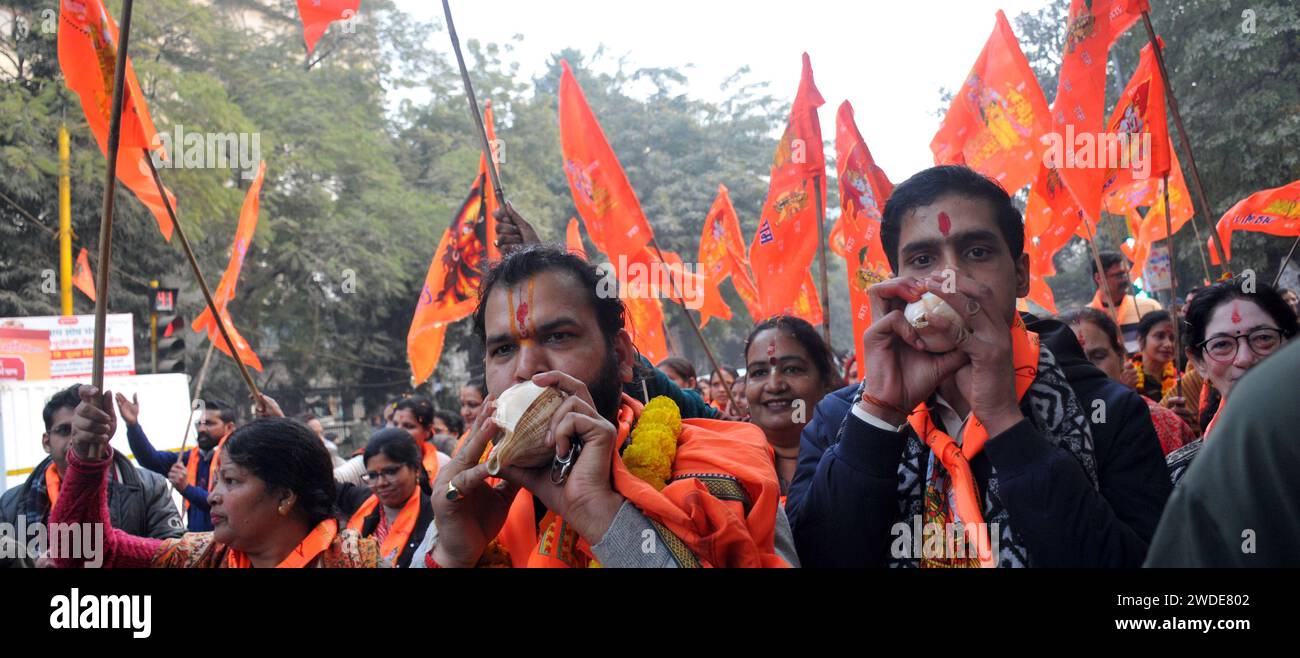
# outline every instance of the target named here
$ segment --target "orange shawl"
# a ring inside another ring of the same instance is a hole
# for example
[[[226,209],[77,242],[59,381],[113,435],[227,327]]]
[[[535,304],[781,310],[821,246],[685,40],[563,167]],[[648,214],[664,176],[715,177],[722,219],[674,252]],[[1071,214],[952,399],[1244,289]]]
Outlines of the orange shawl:
[[[323,553],[330,547],[339,531],[337,521],[333,519],[328,519],[318,524],[275,568],[303,568],[309,566]],[[232,548],[226,553],[225,567],[230,568],[252,568],[250,559],[242,552]]]
[[[417,484],[396,518],[390,522],[389,531],[380,547],[380,554],[394,563],[409,540],[419,516],[421,490]],[[358,509],[347,524],[347,528],[361,532],[366,519],[380,503],[376,495],[371,495]]]
[[[611,453],[614,489],[636,506],[650,521],[682,565],[710,567],[787,567],[774,550],[775,523],[779,498],[779,486],[769,445],[760,429],[752,424],[704,419],[682,420],[682,430],[668,485],[661,492],[631,473],[624,465],[618,450]],[[507,550],[513,567],[557,567],[586,566],[591,557],[590,544],[566,526],[563,520],[550,511],[538,527],[531,492],[520,490],[496,541]],[[617,446],[622,446],[643,409],[643,404],[624,394],[618,417]]]

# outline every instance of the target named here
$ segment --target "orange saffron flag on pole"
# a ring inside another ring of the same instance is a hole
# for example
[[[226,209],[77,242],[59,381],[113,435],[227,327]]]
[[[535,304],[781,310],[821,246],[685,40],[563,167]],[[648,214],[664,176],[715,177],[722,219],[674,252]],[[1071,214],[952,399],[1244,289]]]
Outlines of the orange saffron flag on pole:
[[[478,304],[477,292],[487,258],[486,227],[486,175],[480,172],[471,186],[471,191],[443,233],[427,272],[408,334],[407,347],[415,385],[421,384],[432,375],[440,358],[446,325],[469,316]]]
[[[559,93],[559,125],[564,169],[575,205],[593,242],[613,260],[619,255],[635,256],[647,245],[653,235],[636,195],[567,62],[563,62]]]
[[[359,10],[360,0],[298,0],[297,4],[303,26],[305,44],[309,55],[313,52],[316,45],[333,22],[351,20]]]
[[[1100,218],[1102,190],[1107,163],[1098,160],[1106,155],[1097,143],[1105,126],[1104,106],[1108,55],[1112,43],[1140,18],[1145,2],[1140,0],[1071,0],[1057,93],[1052,106],[1053,125],[1047,136],[1047,148],[1044,154],[1047,166],[1056,168],[1061,180],[1075,198],[1079,210],[1095,225]]]
[[[1136,279],[1142,275],[1151,246],[1157,241],[1166,239],[1168,235],[1165,218],[1164,181],[1163,176],[1151,184],[1149,196],[1142,201],[1141,205],[1150,207],[1139,223],[1139,228],[1133,249],[1135,254],[1132,258],[1133,266],[1130,272],[1132,278]],[[1169,177],[1169,203],[1172,209],[1171,222],[1174,234],[1178,232],[1194,215],[1194,206],[1176,153],[1172,153]],[[1136,207],[1129,211],[1135,216],[1138,212]]]
[[[257,175],[246,193],[232,246],[228,264],[213,295],[213,301],[224,322],[241,360],[247,365],[260,372],[263,368],[260,360],[232,323],[228,310],[228,304],[235,298],[237,284],[248,249],[255,234],[260,208],[260,193],[263,185],[266,166],[264,161],[259,164]],[[222,335],[209,308],[205,308],[190,327],[199,334],[206,332],[209,338],[219,350],[233,358],[230,349]]]
[[[1051,128],[1051,120],[1046,99],[1003,11],[998,10],[994,29],[962,87],[955,96],[931,145],[936,165],[964,164],[996,180],[1011,194],[1030,183],[1036,174],[1044,148],[1040,138]]]
[[[102,0],[62,0],[60,6],[58,37],[58,59],[67,86],[78,95],[89,127],[106,158],[119,28],[103,6]],[[116,176],[153,215],[165,239],[170,240],[173,229],[161,195],[144,159],[151,156],[163,161],[168,157],[161,144],[129,57],[126,64],[125,81]],[[175,197],[168,190],[167,195],[175,210]]]
[[[831,249],[846,260],[850,303],[854,336],[861,337],[869,327],[872,320],[868,289],[877,283],[891,278],[891,269],[880,238],[881,218],[885,204],[893,190],[893,184],[874,160],[856,124],[852,105],[844,100],[836,114],[836,148],[841,214],[831,235]],[[866,372],[861,340],[855,340],[857,372]]]
[[[73,283],[75,287],[81,291],[92,301],[96,301],[96,295],[93,271],[89,264],[87,249],[83,247],[80,251],[76,261],[73,277]]]
[[[799,88],[793,103],[786,129],[779,142],[773,159],[769,189],[756,234],[750,246],[749,257],[763,315],[774,315],[795,304],[801,293],[800,288],[818,248],[818,227],[817,202],[825,199],[825,163],[822,138],[817,110],[825,102],[815,85],[810,59],[805,52]]]
[[[1231,258],[1231,234],[1238,230],[1264,233],[1277,236],[1300,236],[1300,179],[1284,186],[1260,191],[1238,202],[1216,224],[1227,258]],[[1215,265],[1219,264],[1216,250],[1211,247],[1210,252]]]
[[[699,247],[698,260],[705,282],[704,293],[707,300],[702,310],[702,328],[714,313],[705,314],[705,308],[718,308],[721,312],[716,316],[729,320],[733,316],[721,296],[720,286],[723,281],[730,277],[742,299],[748,305],[745,295],[752,289],[752,282],[749,278],[749,267],[739,220],[725,185],[719,185],[719,192],[703,224]]]
[[[1164,85],[1152,47],[1149,43],[1141,51],[1139,64],[1112,112],[1108,125],[1107,163],[1102,190],[1106,210],[1115,214],[1126,214],[1128,208],[1118,207],[1112,197],[1125,197],[1135,189],[1147,191],[1171,169],[1171,152],[1167,121]],[[1121,153],[1110,153],[1117,148]]]

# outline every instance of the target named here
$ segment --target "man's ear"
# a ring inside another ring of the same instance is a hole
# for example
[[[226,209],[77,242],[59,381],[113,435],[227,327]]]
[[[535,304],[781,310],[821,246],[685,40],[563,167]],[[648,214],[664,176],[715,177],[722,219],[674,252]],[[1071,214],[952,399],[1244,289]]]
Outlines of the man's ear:
[[[620,381],[624,383],[629,383],[633,381],[634,375],[633,367],[636,361],[636,351],[629,334],[626,330],[619,330],[614,339],[614,345],[615,357],[617,362]]]
[[[1030,262],[1028,253],[1022,252],[1017,258],[1015,262],[1016,280],[1016,298],[1023,298],[1028,296],[1030,284]]]
[[[42,436],[42,446],[46,454],[52,455],[53,454],[51,446],[51,442],[49,432],[45,432]]]

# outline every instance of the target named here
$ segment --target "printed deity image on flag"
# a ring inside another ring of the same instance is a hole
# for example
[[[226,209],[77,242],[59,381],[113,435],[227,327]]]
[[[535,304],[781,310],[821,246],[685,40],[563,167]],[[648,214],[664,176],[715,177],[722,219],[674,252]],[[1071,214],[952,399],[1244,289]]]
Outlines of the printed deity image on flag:
[[[444,271],[443,285],[434,298],[437,302],[454,304],[471,300],[476,296],[482,269],[485,263],[487,231],[486,207],[483,190],[483,176],[479,177],[473,186],[470,194],[456,215],[449,230],[453,243],[444,253],[441,260]]]

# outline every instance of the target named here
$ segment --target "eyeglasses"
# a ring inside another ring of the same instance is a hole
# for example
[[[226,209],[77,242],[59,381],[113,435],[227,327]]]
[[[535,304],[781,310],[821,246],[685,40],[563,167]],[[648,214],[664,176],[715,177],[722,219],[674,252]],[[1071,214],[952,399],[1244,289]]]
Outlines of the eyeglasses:
[[[366,484],[378,482],[381,478],[392,481],[395,477],[404,467],[403,465],[395,465],[376,471],[370,471],[363,474],[362,479]]]
[[[1273,328],[1262,328],[1240,336],[1216,336],[1206,340],[1196,346],[1198,350],[1204,350],[1205,354],[1216,362],[1227,363],[1233,361],[1239,353],[1241,339],[1245,339],[1251,351],[1258,356],[1266,356],[1276,351],[1283,342],[1283,335],[1281,330]]]

